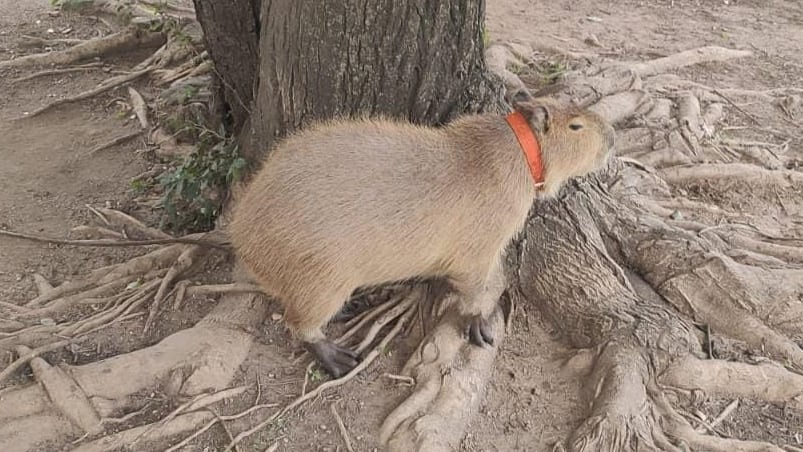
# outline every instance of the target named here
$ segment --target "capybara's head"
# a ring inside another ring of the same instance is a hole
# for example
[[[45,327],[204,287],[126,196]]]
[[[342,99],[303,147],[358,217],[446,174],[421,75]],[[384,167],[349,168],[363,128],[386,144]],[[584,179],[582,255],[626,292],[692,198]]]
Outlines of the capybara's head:
[[[521,91],[514,96],[512,102],[514,109],[518,111],[528,120],[540,143],[544,168],[545,181],[543,195],[553,196],[568,179],[585,175],[603,168],[611,154],[615,143],[615,132],[612,126],[596,113],[568,105],[546,98],[534,98],[525,91]]]

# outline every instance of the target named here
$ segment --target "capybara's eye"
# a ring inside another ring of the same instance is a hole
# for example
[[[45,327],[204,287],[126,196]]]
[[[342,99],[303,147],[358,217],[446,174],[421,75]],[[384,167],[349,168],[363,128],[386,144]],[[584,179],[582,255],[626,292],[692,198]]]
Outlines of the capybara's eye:
[[[569,126],[570,129],[575,131],[579,130],[583,128],[582,124],[575,123],[571,123]]]

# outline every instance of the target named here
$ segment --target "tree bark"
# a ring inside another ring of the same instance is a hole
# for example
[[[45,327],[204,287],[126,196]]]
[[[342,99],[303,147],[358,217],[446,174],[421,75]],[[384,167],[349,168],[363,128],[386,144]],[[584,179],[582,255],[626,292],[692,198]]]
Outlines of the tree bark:
[[[259,37],[260,23],[259,18],[260,0],[232,0],[224,2],[212,0],[194,0],[196,15],[204,30],[204,43],[214,63],[223,86],[224,99],[231,117],[232,130],[238,132],[244,129],[248,122],[251,105],[254,97],[257,69],[259,58]]]
[[[195,0],[209,49],[226,85],[251,108],[250,126],[242,131],[243,154],[250,163],[257,164],[278,139],[309,121],[369,114],[406,118],[416,123],[442,124],[460,114],[501,107],[501,84],[486,70],[483,49],[484,0],[424,0],[390,1],[350,0],[338,2],[320,2],[312,0],[265,0],[261,6],[261,22],[254,14],[249,1],[241,0],[223,12],[210,0]],[[253,49],[254,35],[247,27],[261,23],[258,38],[258,69]],[[254,98],[248,95],[256,77],[256,87]],[[228,99],[234,113],[237,99]]]

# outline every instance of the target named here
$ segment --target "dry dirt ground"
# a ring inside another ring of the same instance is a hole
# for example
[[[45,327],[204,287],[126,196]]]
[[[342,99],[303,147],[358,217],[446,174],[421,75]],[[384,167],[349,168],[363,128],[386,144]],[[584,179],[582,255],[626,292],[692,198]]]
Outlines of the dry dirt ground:
[[[791,86],[803,89],[803,5],[798,1],[701,0],[593,1],[487,0],[487,25],[490,41],[522,40],[579,52],[601,53],[619,60],[647,59],[709,44],[755,51],[754,57],[735,62],[699,65],[683,71],[686,78],[713,86],[760,90]],[[0,73],[0,227],[55,236],[69,236],[71,228],[88,223],[91,215],[84,206],[112,206],[145,218],[155,218],[146,207],[137,206],[130,179],[160,163],[136,151],[144,144],[138,139],[88,156],[94,146],[136,129],[136,119],[120,113],[114,99],[125,94],[119,90],[21,122],[10,121],[54,99],[90,88],[108,76],[102,69],[19,82],[14,80],[41,68]],[[467,451],[547,450],[577,426],[588,407],[577,377],[560,370],[568,351],[556,341],[535,313],[519,312],[498,357],[490,389],[461,447]],[[346,450],[329,406],[334,403],[352,439],[354,450],[367,452],[377,447],[374,435],[388,410],[405,394],[405,388],[385,374],[397,372],[415,344],[412,340],[397,340],[377,363],[345,387],[286,416],[241,446],[241,450],[261,451],[276,443],[279,451],[327,451]],[[37,273],[55,284],[142,252],[138,249],[118,250],[62,247],[0,239],[0,302],[22,303],[37,293],[32,274]],[[141,348],[194,323],[213,307],[215,299],[191,299],[180,312],[165,313],[149,333],[142,335],[143,317],[134,318],[102,331],[65,349],[44,355],[50,363],[85,363]],[[24,46],[23,35],[85,38],[107,32],[103,24],[86,17],[54,13],[45,0],[0,0],[0,61],[39,50]],[[305,363],[297,363],[280,322],[270,320],[241,368],[236,383],[259,381],[262,400],[282,403],[297,396],[303,383]],[[744,401],[718,427],[723,434],[742,439],[776,440],[803,449],[803,421],[775,405]],[[803,156],[803,130],[800,117],[765,125],[779,131],[777,142],[787,141],[798,166]],[[761,212],[768,200],[730,193],[703,192],[699,195],[739,210]],[[146,409],[131,422],[159,418],[177,405],[159,393],[141,394]],[[227,433],[218,425],[184,450],[219,451],[228,441]],[[715,417],[731,400],[702,400],[685,410]],[[803,201],[799,195],[778,197],[792,221],[803,221]],[[221,258],[208,265],[206,280],[225,280],[230,263]],[[104,61],[116,67],[130,67],[143,57],[139,54]],[[235,432],[254,424],[265,413],[257,413],[229,425]],[[544,58],[547,67],[556,72],[575,62]],[[25,369],[3,384],[17,384],[31,377]],[[147,96],[153,93],[145,81],[136,85]],[[40,445],[40,450],[67,450],[71,447]],[[136,450],[163,450],[170,444],[162,444]],[[737,126],[746,118],[726,117]],[[232,412],[250,403],[224,407]],[[12,356],[0,356],[1,369]]]

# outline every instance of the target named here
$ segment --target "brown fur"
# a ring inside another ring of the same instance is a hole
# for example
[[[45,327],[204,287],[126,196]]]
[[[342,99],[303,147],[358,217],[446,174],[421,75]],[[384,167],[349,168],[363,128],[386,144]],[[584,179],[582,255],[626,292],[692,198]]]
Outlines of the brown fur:
[[[613,143],[613,129],[595,114],[561,106],[549,101],[529,99],[515,106],[529,119],[542,147],[546,181],[543,192],[537,194],[519,144],[502,115],[472,115],[463,117],[442,128],[430,128],[392,120],[372,119],[318,123],[286,139],[274,150],[244,192],[234,209],[229,233],[240,260],[264,289],[284,303],[287,323],[306,343],[324,340],[322,328],[358,287],[417,277],[446,277],[465,299],[465,313],[489,315],[503,288],[500,260],[507,243],[522,228],[535,196],[553,196],[567,179],[597,170],[606,160]],[[570,130],[569,124],[582,124],[581,130]]]

